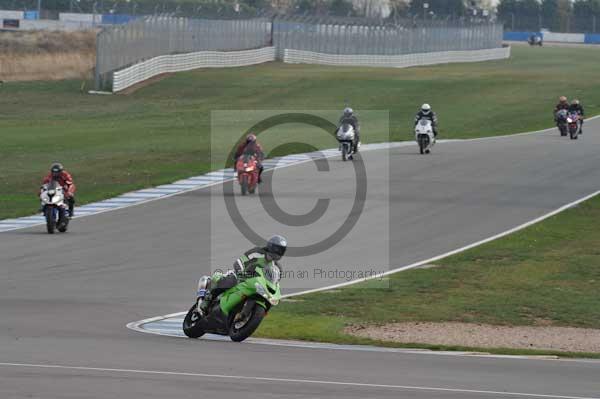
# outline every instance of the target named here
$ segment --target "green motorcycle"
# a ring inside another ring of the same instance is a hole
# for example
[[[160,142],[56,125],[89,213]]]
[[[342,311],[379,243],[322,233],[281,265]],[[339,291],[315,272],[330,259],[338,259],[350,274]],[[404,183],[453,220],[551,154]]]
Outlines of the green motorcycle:
[[[198,338],[207,333],[229,336],[232,341],[241,342],[253,334],[271,307],[277,305],[281,298],[280,286],[281,272],[278,266],[271,262],[264,267],[257,267],[253,276],[242,280],[235,286],[222,293],[213,300],[206,315],[202,315],[198,308],[199,300],[191,307],[183,321],[183,331],[188,338]],[[212,275],[211,283],[215,283],[225,276],[219,272]],[[206,288],[207,277],[203,277],[199,283],[199,290]]]

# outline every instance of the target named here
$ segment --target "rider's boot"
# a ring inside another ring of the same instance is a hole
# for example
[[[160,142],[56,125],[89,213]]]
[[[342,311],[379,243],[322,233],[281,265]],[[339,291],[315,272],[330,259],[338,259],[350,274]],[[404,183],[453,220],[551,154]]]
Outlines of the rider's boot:
[[[74,208],[75,200],[73,197],[69,197],[67,201],[68,203],[69,218],[72,218],[74,215]]]
[[[210,290],[205,290],[204,295],[199,297],[199,301],[198,308],[202,315],[204,315],[208,314],[210,302],[212,301],[212,296],[210,292]]]

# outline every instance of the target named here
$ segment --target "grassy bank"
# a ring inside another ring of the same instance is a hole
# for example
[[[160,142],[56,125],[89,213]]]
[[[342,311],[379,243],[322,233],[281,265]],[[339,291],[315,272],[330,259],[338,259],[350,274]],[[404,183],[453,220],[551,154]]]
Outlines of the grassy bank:
[[[356,110],[389,110],[391,132],[382,132],[376,120],[363,123],[363,142],[412,139],[412,119],[419,105],[425,101],[430,102],[439,114],[442,137],[463,138],[519,132],[549,127],[552,123],[550,111],[558,94],[581,97],[589,114],[599,113],[600,105],[600,75],[596,72],[600,61],[600,52],[590,52],[585,49],[555,48],[535,49],[520,47],[514,49],[512,59],[493,62],[449,65],[404,69],[344,68],[273,63],[244,68],[199,70],[177,74],[126,96],[91,96],[80,93],[81,81],[6,83],[0,88],[0,167],[3,172],[0,176],[0,218],[29,214],[37,208],[35,193],[41,176],[52,161],[61,160],[78,181],[80,202],[96,200],[138,188],[161,184],[209,170],[210,114],[212,110],[289,110],[342,109],[346,98]],[[318,146],[334,146],[327,142],[318,142]]]
[[[559,352],[545,351],[515,350],[504,348],[489,349],[403,343],[384,343],[346,335],[342,331],[345,326],[353,324],[382,324],[408,321],[481,323],[497,325],[524,326],[564,326],[600,329],[600,294],[598,290],[600,279],[600,232],[596,227],[600,221],[600,199],[598,197],[547,220],[511,235],[437,262],[435,268],[417,269],[391,275],[389,279],[389,288],[367,288],[365,283],[329,292],[317,293],[294,298],[292,302],[284,302],[270,314],[259,330],[260,336],[276,338],[310,340],[352,344],[365,343],[438,349],[479,350],[511,354],[522,353],[535,354]],[[600,358],[600,354],[584,354]],[[576,356],[568,353],[561,355]]]

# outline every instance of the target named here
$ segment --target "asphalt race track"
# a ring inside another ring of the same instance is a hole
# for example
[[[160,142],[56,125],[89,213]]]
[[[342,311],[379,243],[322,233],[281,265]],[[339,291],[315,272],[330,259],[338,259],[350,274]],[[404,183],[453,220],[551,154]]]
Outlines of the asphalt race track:
[[[43,226],[0,233],[0,398],[316,398],[327,397],[360,398],[600,398],[600,362],[461,356],[407,352],[380,352],[307,348],[181,339],[137,333],[124,327],[131,321],[187,310],[193,300],[196,278],[218,265],[229,266],[249,245],[227,213],[221,187],[215,186],[162,200],[75,220],[66,235],[47,236]],[[431,155],[419,156],[415,145],[363,153],[368,189],[357,225],[344,239],[321,254],[287,259],[286,269],[351,267],[355,271],[367,265],[397,267],[438,255],[512,228],[598,190],[600,178],[600,119],[587,122],[585,135],[575,142],[559,136],[555,130],[529,135],[438,144]],[[258,198],[235,198],[247,223],[263,234],[284,232],[292,245],[305,245],[323,238],[348,215],[356,188],[352,166],[331,158],[328,172],[318,172],[313,162],[274,171],[273,190],[280,207],[293,214],[307,213],[321,196],[331,199],[326,214],[310,228],[281,227],[267,215]],[[330,279],[312,278],[287,286],[287,293],[340,282]]]

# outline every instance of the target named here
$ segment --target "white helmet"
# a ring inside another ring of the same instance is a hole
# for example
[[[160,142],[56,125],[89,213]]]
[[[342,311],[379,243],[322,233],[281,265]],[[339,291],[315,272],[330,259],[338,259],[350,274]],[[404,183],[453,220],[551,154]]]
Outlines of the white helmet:
[[[431,111],[431,106],[429,104],[425,103],[424,103],[421,108],[421,112],[426,115],[430,113]]]
[[[343,112],[345,113],[343,114],[349,116],[353,114],[353,109],[349,107],[346,107]]]

